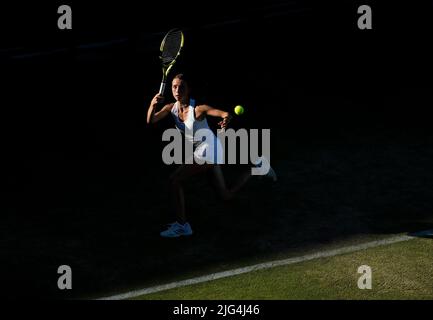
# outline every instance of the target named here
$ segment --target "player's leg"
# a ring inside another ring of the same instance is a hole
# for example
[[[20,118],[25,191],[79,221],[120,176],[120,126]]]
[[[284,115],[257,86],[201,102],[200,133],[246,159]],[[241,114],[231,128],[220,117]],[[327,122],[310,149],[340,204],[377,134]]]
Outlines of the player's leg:
[[[236,183],[232,186],[230,190],[232,194],[234,194],[238,192],[249,180],[251,177],[251,168],[247,168],[247,169],[243,171],[239,178],[237,179]]]
[[[213,168],[214,180],[219,193],[224,200],[228,200],[232,199],[237,192],[249,181],[252,175],[250,167],[243,171],[237,180],[231,188],[227,188],[222,170],[220,165],[214,165]],[[275,172],[271,167],[266,158],[262,158],[259,163],[254,165],[256,167],[260,164],[261,167],[263,165],[263,161],[267,161],[267,166],[269,170],[265,176],[271,179],[275,182],[277,179]]]
[[[179,166],[175,171],[170,177],[170,187],[173,197],[176,213],[177,218],[179,223],[186,223],[185,204],[185,200],[183,186],[184,182],[194,175],[204,172],[210,169],[212,165],[205,164],[204,165],[192,164],[184,165]]]
[[[236,192],[247,183],[251,176],[251,171],[249,168],[244,172],[240,176],[232,188],[228,189],[226,185],[223,173],[220,165],[214,165],[212,169],[213,169],[214,179],[216,186],[220,195],[224,200],[228,200],[232,199]]]
[[[233,195],[229,189],[227,188],[222,170],[220,166],[221,165],[214,165],[212,169],[212,172],[214,184],[219,194],[223,200],[230,200],[233,196]]]
[[[170,187],[174,202],[177,221],[169,225],[168,229],[160,233],[162,237],[171,237],[187,236],[192,235],[192,230],[190,224],[186,221],[185,206],[185,201],[183,187],[184,182],[194,175],[204,172],[210,169],[212,167],[209,165],[203,165],[192,164],[188,165],[182,165],[178,168],[175,171],[170,177]]]

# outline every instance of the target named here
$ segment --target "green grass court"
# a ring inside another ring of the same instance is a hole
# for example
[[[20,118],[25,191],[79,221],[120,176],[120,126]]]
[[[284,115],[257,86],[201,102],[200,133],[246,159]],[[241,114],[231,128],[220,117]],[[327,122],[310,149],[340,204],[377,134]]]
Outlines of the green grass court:
[[[60,152],[41,151],[33,172],[28,164],[22,168],[8,191],[0,222],[2,254],[0,261],[5,270],[13,270],[13,274],[6,273],[2,284],[9,297],[36,296],[47,299],[92,299],[110,296],[265,262],[290,258],[331,249],[340,248],[433,228],[433,205],[432,137],[421,130],[411,134],[376,127],[359,133],[356,128],[330,133],[323,137],[304,137],[306,133],[276,128],[272,131],[272,164],[279,177],[278,184],[262,179],[254,179],[230,202],[222,202],[215,194],[206,176],[193,179],[185,186],[188,213],[195,233],[191,238],[170,241],[159,236],[162,227],[173,219],[173,212],[169,201],[167,179],[173,168],[161,164],[159,149],[149,156],[143,151],[106,153],[93,151],[85,156],[68,157]],[[297,264],[145,296],[145,299],[193,298],[204,299],[359,299],[403,299],[407,298],[426,299],[433,297],[431,276],[431,239],[420,239],[351,254]],[[361,291],[356,287],[357,267],[368,263],[373,269],[373,290]],[[57,286],[57,267],[69,264],[73,271],[73,291],[60,291]],[[229,186],[236,177],[238,166],[224,168]],[[345,106],[345,100],[331,100]],[[64,171],[65,163],[72,164]]]
[[[160,299],[164,300],[191,299],[205,300],[260,299],[360,299],[364,300],[377,299],[433,299],[433,261],[432,257],[433,249],[433,240],[428,238],[418,238],[411,240],[373,248],[327,258],[313,260],[290,265],[263,270],[203,283],[169,290],[138,297],[137,299]],[[357,268],[362,265],[369,265],[372,270],[372,289],[359,290],[357,283],[361,274],[357,273]]]

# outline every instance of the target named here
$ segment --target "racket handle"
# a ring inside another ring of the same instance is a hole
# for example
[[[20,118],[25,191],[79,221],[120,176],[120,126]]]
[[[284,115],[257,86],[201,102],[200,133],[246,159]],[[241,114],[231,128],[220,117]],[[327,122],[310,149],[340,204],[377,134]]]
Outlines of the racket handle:
[[[161,82],[159,93],[161,95],[163,95],[165,90],[166,84],[166,82]]]

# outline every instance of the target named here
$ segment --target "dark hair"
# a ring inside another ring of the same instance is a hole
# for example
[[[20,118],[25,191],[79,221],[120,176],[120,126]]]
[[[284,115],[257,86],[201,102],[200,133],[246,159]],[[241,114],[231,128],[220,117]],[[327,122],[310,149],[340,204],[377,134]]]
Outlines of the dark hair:
[[[192,96],[198,101],[206,100],[206,90],[201,82],[195,82],[197,74],[185,73],[179,73],[174,76],[173,79],[178,79],[186,82],[188,86],[190,93],[191,97]]]
[[[189,76],[183,73],[178,73],[180,74],[175,75],[173,79],[178,79],[184,81],[189,85],[191,80]]]

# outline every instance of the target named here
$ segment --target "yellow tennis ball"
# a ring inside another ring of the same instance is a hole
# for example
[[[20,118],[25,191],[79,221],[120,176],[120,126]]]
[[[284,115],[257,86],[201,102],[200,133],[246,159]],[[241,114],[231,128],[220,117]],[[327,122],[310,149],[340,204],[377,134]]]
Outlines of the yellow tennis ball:
[[[244,109],[241,105],[237,105],[234,110],[235,114],[238,115],[242,115],[244,113]]]

